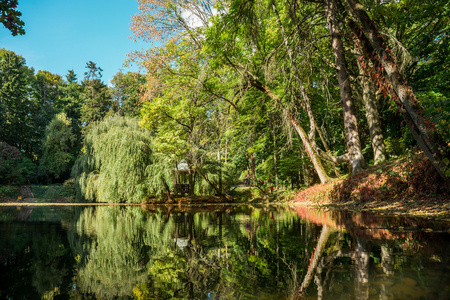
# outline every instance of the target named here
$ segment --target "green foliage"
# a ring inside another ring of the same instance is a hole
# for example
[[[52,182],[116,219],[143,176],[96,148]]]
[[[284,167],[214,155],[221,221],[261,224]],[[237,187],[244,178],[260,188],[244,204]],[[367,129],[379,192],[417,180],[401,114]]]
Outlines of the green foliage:
[[[22,181],[22,174],[20,166],[21,158],[22,160],[22,155],[20,151],[15,147],[11,146],[4,142],[0,142],[0,184],[8,184],[6,185],[20,184]]]
[[[387,153],[391,156],[397,156],[397,157],[404,154],[406,150],[406,145],[405,145],[403,137],[396,137],[388,136],[384,141]]]
[[[45,138],[43,142],[43,154],[40,166],[52,174],[58,179],[64,174],[68,174],[74,162],[74,156],[70,151],[76,141],[76,137],[73,132],[71,126],[72,120],[67,117],[65,113],[60,113],[54,117],[45,130]]]
[[[0,49],[0,116],[1,140],[20,149],[26,149],[26,146],[29,144],[27,140],[29,133],[30,108],[31,104],[27,96],[28,89],[27,84],[29,80],[29,75],[24,58],[11,51]]]
[[[424,106],[427,117],[433,124],[432,124],[436,129],[444,138],[447,142],[450,142],[450,98],[438,92],[428,91],[429,92],[418,93],[418,98]]]
[[[240,172],[233,163],[220,163],[214,160],[204,160],[200,171],[207,176],[210,181],[219,189],[220,181],[222,185],[222,193],[227,194],[233,189],[237,186],[240,181],[239,174]],[[198,180],[196,183],[196,192],[202,195],[213,195],[217,193],[205,180]]]
[[[32,185],[32,189],[34,197],[35,198],[49,200],[53,200],[65,198],[72,198],[74,194],[74,190],[69,187],[71,186],[65,183],[63,185],[59,184],[49,185]]]
[[[19,190],[17,186],[5,185],[0,185],[0,197],[15,197],[20,195]]]
[[[24,179],[25,183],[37,182],[38,180],[39,172],[38,167],[31,159],[27,157],[23,157],[20,163],[20,167],[22,171],[22,175]]]
[[[126,74],[119,72],[113,77],[112,82],[111,93],[113,100],[113,110],[121,115],[135,117],[139,116],[141,105],[140,106],[143,91],[146,81],[146,77],[140,73],[128,72]]]
[[[111,95],[107,86],[101,81],[102,69],[96,66],[96,64],[91,61],[85,66],[88,70],[85,74],[85,78],[82,84],[83,91],[81,95],[83,102],[81,109],[81,123],[83,126],[87,126],[91,123],[97,121],[101,121],[111,109]]]
[[[150,133],[139,126],[137,119],[116,115],[92,124],[85,137],[85,144],[84,153],[75,163],[71,174],[75,179],[78,195],[89,201],[108,202],[120,202],[137,203],[147,196],[151,187],[148,180],[148,166],[152,164],[151,158],[152,154]]]
[[[10,31],[13,36],[16,36],[17,34],[21,35],[25,34],[24,23],[20,18],[23,14],[17,10],[18,0],[0,0],[0,22]]]

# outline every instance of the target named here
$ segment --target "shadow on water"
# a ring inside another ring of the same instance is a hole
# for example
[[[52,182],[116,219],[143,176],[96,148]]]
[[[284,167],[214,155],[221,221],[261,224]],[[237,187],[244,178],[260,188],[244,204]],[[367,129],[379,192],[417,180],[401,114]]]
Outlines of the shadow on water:
[[[217,206],[189,207],[178,206],[102,207],[21,207],[0,208],[0,299],[65,299],[69,298],[90,299],[334,299],[448,299],[450,295],[449,271],[450,241],[448,230],[450,224],[418,218],[387,217],[366,213],[351,213],[283,207]]]

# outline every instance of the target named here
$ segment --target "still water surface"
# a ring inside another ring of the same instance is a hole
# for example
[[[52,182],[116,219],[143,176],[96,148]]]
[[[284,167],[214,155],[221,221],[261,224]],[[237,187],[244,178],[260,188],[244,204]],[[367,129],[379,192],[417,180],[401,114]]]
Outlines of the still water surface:
[[[415,218],[391,218],[367,214],[356,214],[284,207],[217,206],[209,207],[16,207],[0,208],[0,299],[205,299],[431,299],[450,299],[450,224]]]

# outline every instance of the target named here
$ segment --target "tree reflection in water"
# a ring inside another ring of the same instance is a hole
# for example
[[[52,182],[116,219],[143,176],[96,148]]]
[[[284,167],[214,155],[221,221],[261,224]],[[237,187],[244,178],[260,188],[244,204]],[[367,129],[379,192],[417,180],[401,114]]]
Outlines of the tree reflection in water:
[[[322,231],[328,226],[332,231],[326,249],[320,248],[320,238],[315,252],[314,257],[321,256],[315,275],[316,292],[311,286],[308,290],[309,295],[317,295],[317,299],[443,299],[447,299],[450,286],[448,270],[449,248],[448,223],[429,221],[425,219],[400,217],[392,218],[382,217],[367,213],[351,213],[317,211],[303,208],[296,208],[297,213],[304,219],[317,224],[323,224]],[[354,276],[341,266],[345,262],[353,268]],[[305,295],[300,286],[299,298]],[[353,285],[353,296],[351,291]]]
[[[417,219],[397,218],[382,218],[367,214],[349,214],[300,208],[274,207],[221,206],[189,208],[177,207],[79,207],[63,211],[53,209],[51,218],[45,221],[45,217],[36,222],[34,207],[25,215],[13,210],[2,213],[3,220],[0,224],[0,298],[75,298],[168,299],[177,298],[206,299],[210,298],[225,299],[247,298],[258,299],[447,299],[449,295],[448,259],[450,254],[448,224]]]

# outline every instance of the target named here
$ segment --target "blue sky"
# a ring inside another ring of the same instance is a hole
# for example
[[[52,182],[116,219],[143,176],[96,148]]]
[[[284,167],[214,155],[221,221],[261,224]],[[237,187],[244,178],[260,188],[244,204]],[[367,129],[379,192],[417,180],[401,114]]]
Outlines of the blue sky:
[[[91,60],[104,70],[102,80],[107,84],[120,69],[124,72],[131,70],[122,66],[127,53],[149,46],[141,42],[135,43],[129,37],[132,33],[130,29],[131,16],[138,12],[137,0],[19,0],[18,10],[22,12],[22,19],[25,23],[25,35],[13,37],[9,31],[2,25],[0,25],[0,47],[14,52],[24,57],[28,67],[33,67],[35,71],[44,70],[58,74],[64,77],[70,69],[74,70],[80,81],[84,76],[86,63]],[[138,70],[134,67],[133,72]]]

